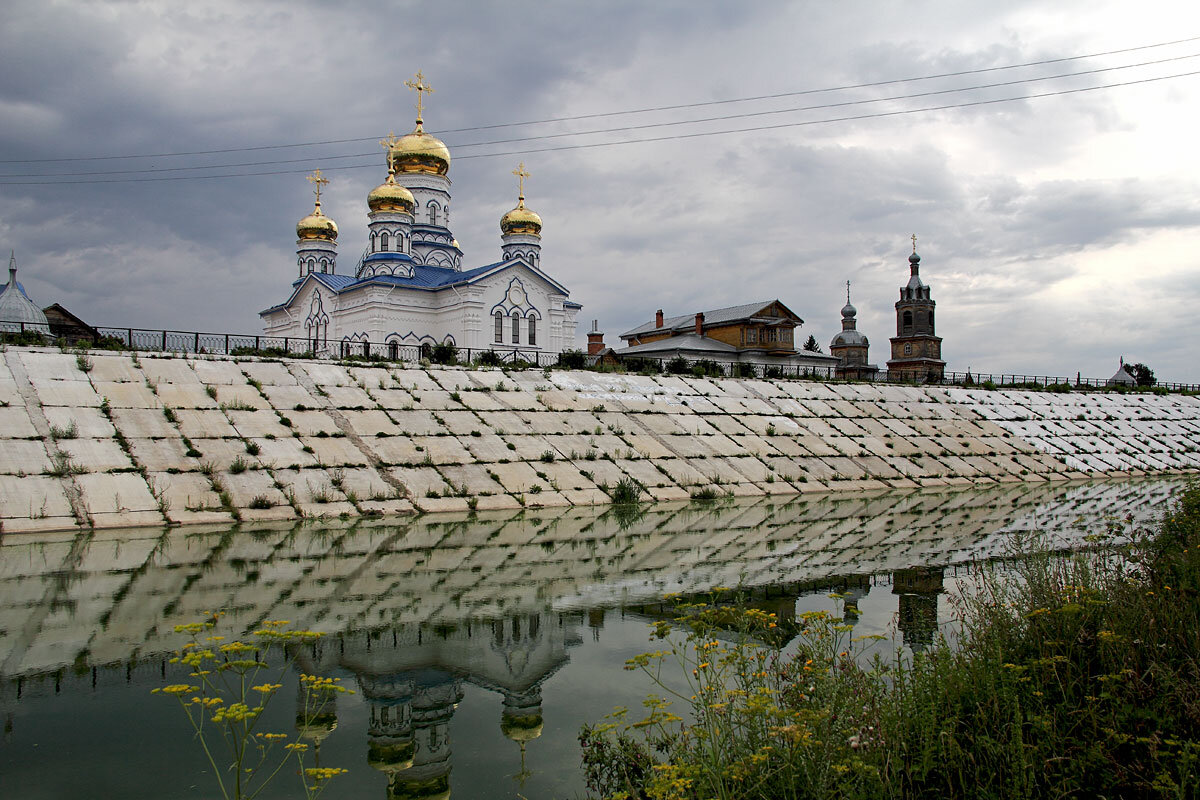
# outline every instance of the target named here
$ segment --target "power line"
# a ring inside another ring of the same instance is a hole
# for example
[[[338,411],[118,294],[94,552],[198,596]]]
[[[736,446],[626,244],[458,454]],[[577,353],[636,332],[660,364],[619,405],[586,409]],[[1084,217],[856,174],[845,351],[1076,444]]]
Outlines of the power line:
[[[1200,57],[1200,52],[1184,55],[1130,64],[998,82],[876,98],[869,98],[780,109],[774,109],[685,120],[550,134],[468,143],[451,143],[454,148],[480,147],[564,138],[655,129],[828,109],[913,99],[1035,83],[1170,63]],[[0,174],[0,178],[37,177],[43,178],[147,174],[171,172],[183,172],[316,162],[373,157],[375,152],[314,156],[300,158],[171,167],[151,167],[138,169],[61,173],[18,173]]]
[[[709,131],[608,142],[578,144],[491,153],[470,154],[456,157],[461,160],[547,152],[554,152],[698,138],[723,135],[883,118],[1060,96],[1157,82],[1200,75],[1200,69],[1187,72],[1086,87],[1059,90],[1033,94],[874,113],[740,128],[717,131]],[[68,180],[45,182],[0,182],[0,185],[47,186],[66,184],[118,183],[216,179],[305,173],[308,169],[235,173],[219,175],[181,176],[115,179],[77,180],[70,175],[62,176]],[[377,168],[377,164],[332,166],[326,171],[339,171],[356,169]]]
[[[943,73],[773,94],[606,112],[450,129],[439,132],[447,134],[556,123],[738,103],[876,87],[1048,65],[1147,50],[1200,41],[1200,35],[1169,41],[1073,56]],[[97,156],[83,156],[40,159],[0,159],[0,164],[43,163],[179,157],[319,146],[374,141],[378,136],[291,143],[191,151]]]

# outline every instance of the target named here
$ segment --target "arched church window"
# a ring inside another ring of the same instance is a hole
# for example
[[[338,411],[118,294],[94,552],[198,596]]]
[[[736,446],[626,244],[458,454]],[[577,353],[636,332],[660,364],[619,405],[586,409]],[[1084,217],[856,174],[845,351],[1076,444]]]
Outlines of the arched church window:
[[[928,317],[929,333],[932,334],[934,333],[934,311],[931,309],[928,313]]]
[[[307,263],[307,269],[308,273],[313,273],[315,269],[315,259],[309,259]]]
[[[407,249],[405,237],[401,234],[396,234],[396,251],[402,253],[407,252]]]
[[[495,322],[494,341],[497,343],[503,343],[503,316],[502,312],[498,311],[495,314]]]
[[[519,344],[520,322],[520,318],[514,314],[512,318],[512,344]]]
[[[436,203],[431,202],[428,205],[429,225],[438,225],[438,207]]]
[[[912,312],[907,310],[903,312],[902,319],[903,332],[911,332],[913,325],[913,316]]]
[[[529,317],[528,322],[528,344],[532,346],[537,344],[537,331],[536,326],[537,320],[533,317]]]
[[[376,235],[373,231],[370,235],[370,252],[376,252],[377,244],[377,239]]]
[[[380,236],[380,249],[385,252],[389,250],[390,240],[389,233],[385,231]]]

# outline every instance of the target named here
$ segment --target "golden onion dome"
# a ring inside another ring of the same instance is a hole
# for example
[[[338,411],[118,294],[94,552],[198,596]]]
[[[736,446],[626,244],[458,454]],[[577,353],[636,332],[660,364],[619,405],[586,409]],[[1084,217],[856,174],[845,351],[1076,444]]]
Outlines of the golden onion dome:
[[[447,175],[451,160],[449,150],[441,140],[425,132],[422,124],[418,122],[416,129],[411,133],[398,139],[389,149],[389,157],[398,172],[409,174]]]
[[[516,207],[505,214],[501,219],[500,224],[501,230],[503,235],[516,234],[527,234],[540,236],[542,228],[542,220],[539,215],[526,207],[523,196]]]
[[[333,220],[322,213],[320,203],[316,202],[313,212],[299,221],[296,227],[297,237],[302,240],[313,240],[336,241],[338,234],[338,227]]]
[[[371,191],[368,195],[367,202],[371,212],[401,212],[411,214],[415,211],[415,198],[408,189],[396,183],[393,174],[389,174],[386,181]]]

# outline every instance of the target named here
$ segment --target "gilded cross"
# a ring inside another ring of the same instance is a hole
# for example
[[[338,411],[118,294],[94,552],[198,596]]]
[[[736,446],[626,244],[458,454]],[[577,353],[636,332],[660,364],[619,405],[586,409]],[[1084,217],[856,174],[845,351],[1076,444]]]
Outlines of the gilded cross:
[[[525,170],[523,162],[521,162],[516,170],[511,173],[518,177],[519,181],[519,199],[524,200],[524,192],[523,187],[524,179],[532,175]]]
[[[913,244],[913,253],[916,253],[916,247],[917,237],[915,233],[911,236],[911,237]]]
[[[319,207],[320,201],[321,187],[329,183],[328,179],[324,178],[320,169],[317,169],[310,175],[305,178],[307,180],[315,185],[316,203]]]
[[[415,76],[416,81],[410,80],[406,80],[404,85],[408,88],[416,91],[418,95],[417,108],[417,124],[422,124],[423,104],[423,93],[433,93],[434,89],[426,83],[422,72],[418,71]]]
[[[393,132],[389,132],[387,138],[380,140],[379,144],[385,149],[389,173],[391,175],[394,171],[394,167],[391,152],[392,148],[400,141]]]

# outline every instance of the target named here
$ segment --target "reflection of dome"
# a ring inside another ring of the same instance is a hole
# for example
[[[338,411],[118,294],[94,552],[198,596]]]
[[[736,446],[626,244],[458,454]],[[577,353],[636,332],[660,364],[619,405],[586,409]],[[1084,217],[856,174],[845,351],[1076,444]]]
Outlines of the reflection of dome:
[[[543,718],[541,714],[530,714],[526,715],[503,715],[501,721],[501,731],[506,738],[522,744],[540,737],[543,730]]]
[[[337,224],[330,218],[323,215],[319,201],[315,206],[313,212],[299,221],[296,227],[297,237],[302,240],[313,240],[336,241],[338,234]]]
[[[401,173],[410,174],[447,175],[451,159],[448,148],[442,141],[423,131],[423,126],[419,121],[416,128],[412,133],[400,138],[390,149],[389,156],[397,171]]]
[[[412,214],[415,208],[415,199],[408,189],[396,183],[393,174],[389,174],[386,181],[371,191],[368,195],[367,202],[371,212],[400,212]]]
[[[405,780],[399,776],[389,787],[388,796],[389,800],[448,800],[450,796],[449,775],[444,775],[424,780],[417,779]]]
[[[309,738],[319,742],[325,738],[338,727],[337,713],[327,712],[315,715],[306,715],[302,713],[297,715],[296,726],[298,732],[302,738]]]
[[[505,214],[500,221],[501,230],[503,235],[516,234],[526,234],[540,236],[542,225],[542,221],[539,215],[526,207],[522,197],[517,206]]]
[[[389,774],[406,770],[412,766],[415,752],[415,742],[411,740],[393,742],[385,744],[378,741],[371,741],[368,746],[367,764],[371,767]]]

